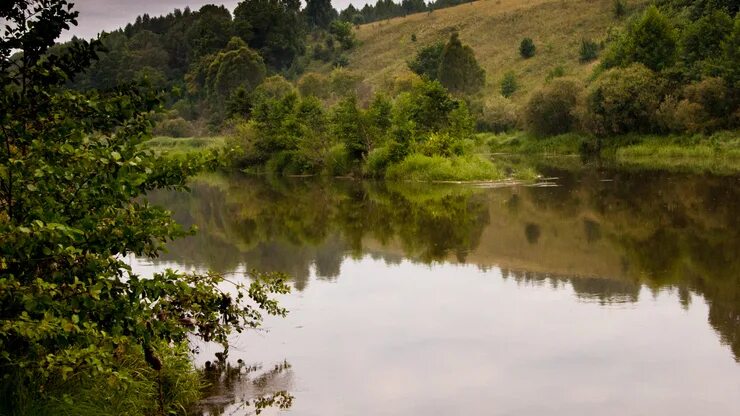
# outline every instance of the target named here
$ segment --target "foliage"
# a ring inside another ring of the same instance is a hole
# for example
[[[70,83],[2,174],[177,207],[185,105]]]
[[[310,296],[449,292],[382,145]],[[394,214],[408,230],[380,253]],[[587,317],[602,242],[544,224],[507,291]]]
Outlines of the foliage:
[[[300,14],[300,0],[244,0],[238,4],[234,11],[234,18],[233,22],[235,34],[247,41],[250,47],[257,50],[264,58],[266,63],[274,69],[286,69],[292,64],[294,59],[305,51],[305,30],[303,21]]]
[[[437,80],[438,78],[441,59],[445,46],[445,42],[437,42],[423,48],[418,52],[413,60],[408,62],[407,64],[410,70],[417,74],[430,80]]]
[[[485,72],[479,65],[475,57],[473,50],[468,46],[461,43],[457,32],[454,32],[445,46],[440,57],[438,72],[438,79],[450,92],[457,93],[473,93],[481,89],[485,82]]]
[[[522,57],[526,59],[534,56],[536,51],[536,47],[532,39],[527,37],[522,40],[519,47],[519,52]]]
[[[524,115],[528,130],[539,135],[555,135],[568,132],[575,128],[577,124],[576,106],[583,89],[578,81],[570,79],[556,79],[533,93],[524,108]]]
[[[684,65],[691,67],[711,65],[711,61],[720,59],[722,54],[722,43],[727,36],[732,32],[733,24],[733,20],[723,11],[716,10],[690,23],[682,30],[680,40],[680,55]],[[699,72],[702,68],[695,68],[693,72]]]
[[[626,0],[614,0],[613,3],[613,13],[615,17],[620,18],[624,16],[627,12]]]
[[[351,24],[347,22],[343,22],[339,20],[335,20],[330,23],[329,29],[329,33],[333,35],[337,40],[341,46],[343,50],[348,50],[355,46],[356,42],[356,38]]]
[[[193,136],[193,127],[188,121],[180,117],[171,118],[163,120],[156,125],[153,131],[155,135],[179,138]]]
[[[338,17],[338,13],[332,6],[330,0],[307,0],[305,9],[303,11],[309,26],[316,27],[324,29],[328,29],[330,24]]]
[[[653,128],[654,115],[660,103],[663,89],[663,84],[653,71],[640,64],[633,64],[625,68],[616,68],[606,71],[588,88],[586,102],[585,127],[592,133],[601,135],[616,134],[623,134],[629,132],[647,132]]]
[[[126,382],[126,373],[119,370],[121,352],[143,350],[144,361],[158,374],[160,389],[169,370],[156,346],[185,344],[191,336],[227,346],[228,334],[260,325],[262,312],[280,315],[286,313],[269,294],[286,292],[288,288],[275,276],[258,277],[250,286],[236,285],[233,290],[223,291],[224,277],[214,274],[185,274],[170,270],[145,278],[134,274],[124,260],[129,255],[156,257],[167,241],[185,234],[165,210],[150,205],[142,195],[158,188],[184,189],[186,179],[216,157],[206,156],[166,159],[138,146],[148,137],[151,126],[149,113],[160,105],[157,97],[128,85],[106,93],[72,91],[61,88],[95,59],[101,43],[79,41],[48,55],[56,37],[78,17],[66,1],[36,3],[16,2],[0,7],[0,16],[6,23],[0,45],[1,128],[0,175],[0,385],[4,394],[3,413],[26,414],[29,396],[35,401],[61,400],[60,392],[46,389],[53,381],[90,385],[92,379]],[[161,395],[153,406],[160,413],[175,411]]]
[[[499,95],[494,95],[487,98],[483,105],[481,117],[479,119],[479,123],[482,128],[489,131],[498,132],[508,131],[516,128],[519,120],[519,108],[507,98]]]
[[[579,53],[579,58],[580,62],[588,62],[593,60],[598,57],[599,48],[598,44],[590,40],[582,39],[580,48]]]
[[[617,41],[613,43],[602,64],[607,68],[615,66],[624,66],[634,63],[640,63],[652,70],[659,71],[671,67],[676,60],[678,36],[670,20],[654,6],[649,6],[640,17],[629,24],[625,32]]]
[[[299,79],[297,83],[297,87],[302,97],[314,96],[320,99],[325,99],[329,97],[331,93],[331,89],[330,82],[327,76],[323,74],[314,72],[308,72]]]
[[[518,87],[515,74],[510,71],[505,74],[501,82],[500,87],[500,91],[502,96],[508,98],[510,97],[517,91]]]

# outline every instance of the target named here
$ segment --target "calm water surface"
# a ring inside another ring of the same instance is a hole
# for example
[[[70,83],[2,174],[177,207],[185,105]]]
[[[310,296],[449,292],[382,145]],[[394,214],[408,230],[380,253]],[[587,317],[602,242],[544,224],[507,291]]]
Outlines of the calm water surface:
[[[657,173],[587,170],[574,173],[554,171],[557,187],[520,186],[496,189],[454,185],[418,185],[307,179],[278,180],[250,177],[209,177],[193,182],[191,193],[156,193],[149,200],[173,210],[179,222],[200,227],[196,236],[170,244],[170,252],[157,261],[131,260],[135,268],[145,274],[169,267],[218,271],[242,279],[247,268],[290,273],[295,291],[281,300],[291,313],[284,319],[267,319],[264,331],[235,336],[230,360],[242,359],[250,370],[202,410],[204,414],[248,414],[238,400],[285,389],[295,397],[290,410],[265,412],[311,415],[740,415],[740,178]],[[216,347],[203,346],[198,360],[212,360]]]

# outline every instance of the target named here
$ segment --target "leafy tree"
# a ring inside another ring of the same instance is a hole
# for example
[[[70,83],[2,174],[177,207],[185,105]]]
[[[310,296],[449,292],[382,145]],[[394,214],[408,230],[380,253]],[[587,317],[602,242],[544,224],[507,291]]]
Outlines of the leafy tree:
[[[347,50],[351,49],[355,45],[356,41],[352,26],[349,22],[343,22],[339,20],[335,20],[331,22],[329,27],[329,31],[340,44],[343,50]]]
[[[438,42],[425,47],[420,50],[412,61],[407,62],[409,69],[420,76],[424,77],[429,80],[437,80],[441,59],[445,46],[444,42]]]
[[[531,38],[524,38],[521,42],[519,48],[520,55],[525,59],[530,58],[534,56],[536,51],[536,46]]]
[[[629,25],[625,34],[613,44],[604,63],[605,67],[624,66],[634,63],[640,63],[655,71],[659,71],[671,67],[675,61],[677,50],[677,35],[669,19],[654,6],[649,6],[641,17]]]
[[[362,110],[358,108],[355,95],[350,95],[339,102],[337,106],[334,110],[332,122],[333,130],[333,134],[345,145],[351,161],[360,161],[365,159],[371,147],[372,141],[365,116]]]
[[[455,31],[451,36],[444,48],[441,56],[438,71],[439,81],[450,91],[456,93],[472,93],[481,89],[485,83],[485,71],[481,68],[476,59],[473,50],[467,45],[463,46],[459,39],[458,35]]]
[[[731,87],[736,89],[740,88],[740,65],[737,64],[740,62],[740,16],[736,16],[734,20],[733,30],[722,43],[721,73]]]
[[[276,69],[287,69],[296,57],[304,53],[305,49],[305,32],[303,20],[300,14],[300,0],[245,0],[238,4],[234,11],[234,25],[236,34],[242,37],[251,48],[258,50],[268,65]]]
[[[307,0],[305,9],[303,11],[304,14],[309,27],[328,29],[333,20],[334,20],[338,17],[338,13],[332,6],[330,0]]]
[[[203,62],[206,66],[204,84],[207,96],[212,99],[220,100],[229,96],[235,89],[242,87],[249,92],[258,86],[265,77],[266,69],[263,61],[260,55],[249,48],[241,39],[234,37],[229,43],[226,48]]]
[[[205,5],[197,12],[185,31],[185,39],[189,48],[189,59],[194,60],[215,52],[225,47],[233,35],[231,13],[223,6]]]
[[[630,132],[648,132],[654,128],[654,116],[663,95],[663,84],[653,71],[641,64],[633,64],[625,68],[616,68],[606,71],[589,87],[586,99],[585,125],[588,130],[598,135],[624,134]]]
[[[302,97],[314,96],[320,99],[327,99],[331,93],[331,88],[329,78],[324,74],[313,72],[307,72],[297,81],[297,87]]]
[[[185,345],[191,336],[227,345],[228,334],[259,325],[262,310],[273,315],[286,313],[269,296],[271,292],[285,293],[288,288],[278,280],[256,281],[247,288],[238,285],[234,291],[221,291],[225,280],[216,274],[185,274],[170,270],[146,278],[136,275],[123,259],[128,255],[156,257],[166,241],[185,234],[165,210],[149,205],[144,193],[159,188],[183,189],[188,176],[202,167],[200,160],[165,160],[138,146],[150,136],[151,123],[148,114],[160,105],[158,97],[132,87],[122,87],[107,93],[66,91],[63,86],[95,59],[101,43],[77,41],[62,50],[50,53],[54,40],[76,20],[77,14],[65,0],[45,2],[17,1],[0,5],[0,20],[5,21],[0,46],[0,213],[0,390],[5,398],[0,405],[3,414],[26,414],[24,398],[61,402],[61,393],[48,388],[54,380],[67,380],[66,387],[100,378],[119,391],[126,386],[119,370],[121,355],[137,350],[160,378],[159,414],[175,411],[165,400],[172,385],[163,381],[164,365],[156,346]]]
[[[722,54],[722,43],[727,36],[732,32],[733,24],[733,19],[723,11],[716,10],[691,23],[682,31],[680,40],[681,58],[688,66],[707,59],[718,59]]]

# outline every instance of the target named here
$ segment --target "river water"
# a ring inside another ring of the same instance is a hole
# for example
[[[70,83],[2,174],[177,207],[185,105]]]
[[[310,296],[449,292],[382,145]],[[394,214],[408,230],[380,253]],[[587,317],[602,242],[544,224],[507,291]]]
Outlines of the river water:
[[[155,260],[132,259],[133,268],[145,275],[171,266],[184,270],[214,270],[242,280],[247,269],[283,272],[291,276],[292,293],[280,298],[290,312],[287,318],[267,318],[264,330],[235,335],[228,360],[244,362],[239,380],[229,380],[200,410],[202,414],[249,414],[240,400],[284,390],[295,398],[288,410],[269,409],[264,414],[339,415],[740,415],[740,177],[600,169],[548,170],[553,179],[543,186],[484,187],[469,185],[413,184],[303,178],[274,179],[244,176],[209,176],[193,181],[191,193],[159,192],[148,196],[150,201],[169,208],[180,223],[199,227],[197,235],[169,244],[170,252]],[[201,345],[198,363],[212,360],[216,347]]]

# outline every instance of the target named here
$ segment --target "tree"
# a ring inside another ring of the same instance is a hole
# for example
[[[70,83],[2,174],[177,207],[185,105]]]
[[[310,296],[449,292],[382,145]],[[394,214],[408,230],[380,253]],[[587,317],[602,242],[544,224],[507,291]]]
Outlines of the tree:
[[[246,41],[251,48],[258,50],[268,65],[275,69],[287,69],[296,57],[304,53],[305,49],[305,33],[303,20],[300,14],[300,0],[245,0],[238,4],[234,11],[234,24],[236,34]]]
[[[659,71],[671,67],[675,61],[677,50],[677,35],[671,24],[670,20],[665,16],[654,6],[649,6],[640,18],[628,26],[627,31],[613,44],[603,63],[605,67],[620,66],[626,66],[632,63],[640,63],[655,71]]]
[[[524,38],[521,42],[519,48],[520,55],[525,59],[533,57],[535,54],[536,48],[534,43],[531,38]]]
[[[625,68],[614,68],[605,72],[589,87],[586,99],[585,125],[590,132],[601,135],[622,134],[632,132],[648,132],[653,129],[654,116],[663,95],[663,84],[653,71],[641,64],[633,64]]]
[[[151,135],[149,114],[161,104],[157,96],[128,86],[106,93],[70,91],[63,87],[96,58],[101,43],[78,41],[62,50],[49,53],[54,41],[78,16],[64,0],[50,2],[17,1],[0,5],[0,19],[5,23],[0,43],[0,238],[0,392],[5,398],[0,405],[0,414],[25,414],[23,397],[62,403],[63,398],[52,382],[66,379],[65,389],[95,379],[115,390],[124,387],[119,361],[131,354],[139,354],[160,377],[159,413],[168,414],[167,389],[176,388],[161,376],[166,352],[157,348],[184,345],[191,336],[220,343],[226,348],[228,333],[259,325],[262,310],[273,315],[286,313],[269,296],[271,292],[284,293],[288,288],[278,280],[258,281],[247,288],[238,285],[233,291],[221,291],[225,280],[216,274],[185,274],[170,270],[146,278],[136,275],[123,260],[127,255],[154,257],[162,250],[162,244],[185,233],[164,210],[148,204],[144,193],[159,188],[183,189],[188,177],[202,167],[201,161],[190,158],[178,161],[163,159],[138,146]]]
[[[330,0],[307,0],[305,9],[303,11],[309,26],[313,28],[328,29],[331,22],[338,17],[338,13],[332,6]]]
[[[420,50],[412,61],[407,62],[409,69],[420,76],[424,77],[429,80],[437,80],[441,57],[445,47],[444,42],[437,42],[425,47]]]
[[[451,36],[444,49],[440,58],[438,73],[440,82],[450,91],[456,93],[472,93],[481,89],[485,83],[485,72],[479,65],[475,57],[473,50],[468,45],[463,46],[459,39],[458,35],[455,31]]]
[[[500,91],[502,96],[509,98],[517,91],[518,87],[515,74],[509,70],[504,76],[501,82],[501,86]]]

